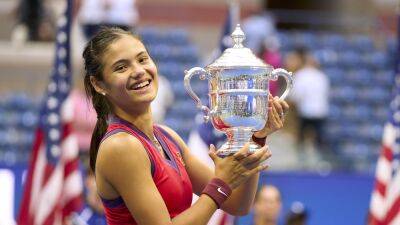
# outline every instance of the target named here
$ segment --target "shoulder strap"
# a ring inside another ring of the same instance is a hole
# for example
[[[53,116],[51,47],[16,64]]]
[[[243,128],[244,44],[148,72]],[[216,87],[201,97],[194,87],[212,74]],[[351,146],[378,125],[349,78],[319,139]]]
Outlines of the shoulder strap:
[[[155,160],[153,156],[149,151],[150,151],[147,147],[143,138],[137,133],[136,132],[125,125],[121,124],[110,124],[108,129],[106,133],[101,141],[102,142],[109,137],[117,133],[121,132],[125,132],[137,138],[141,142],[144,147],[149,158],[151,163],[151,173],[154,178],[155,170]]]
[[[166,138],[173,142],[173,143],[176,147],[182,156],[183,153],[183,150],[182,149],[178,143],[175,139],[175,138],[172,137],[170,133],[160,126],[156,125],[155,124],[155,128],[159,130],[165,137],[166,135]]]

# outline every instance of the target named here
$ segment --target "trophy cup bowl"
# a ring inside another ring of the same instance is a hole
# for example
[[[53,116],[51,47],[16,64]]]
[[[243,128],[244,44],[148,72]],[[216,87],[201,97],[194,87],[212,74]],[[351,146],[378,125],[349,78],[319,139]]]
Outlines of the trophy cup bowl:
[[[279,76],[283,76],[287,82],[286,89],[280,98],[284,100],[292,87],[292,77],[290,73],[283,69],[273,69],[271,66],[264,63],[253,54],[250,49],[243,47],[242,43],[245,38],[244,34],[238,24],[231,36],[234,42],[234,46],[225,50],[221,57],[211,64],[203,68],[199,67],[195,67],[185,72],[184,84],[188,93],[195,101],[197,105],[203,112],[205,121],[211,121],[215,129],[219,130],[225,133],[227,137],[227,141],[218,151],[218,155],[224,157],[236,153],[248,142],[250,143],[249,152],[254,152],[261,147],[255,143],[251,139],[253,132],[260,130],[264,127],[267,121],[268,115],[269,80],[276,80]],[[199,76],[201,80],[208,80],[209,107],[203,105],[200,99],[193,91],[190,84],[190,80],[195,74]]]

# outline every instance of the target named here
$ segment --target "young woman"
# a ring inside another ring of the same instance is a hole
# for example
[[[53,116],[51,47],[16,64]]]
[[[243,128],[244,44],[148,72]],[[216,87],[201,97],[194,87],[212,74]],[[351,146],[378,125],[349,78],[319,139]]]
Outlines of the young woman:
[[[215,171],[211,170],[192,155],[183,140],[170,128],[153,124],[150,104],[156,96],[158,87],[157,68],[139,38],[128,32],[115,28],[109,28],[101,31],[88,42],[83,54],[86,72],[84,81],[87,93],[90,98],[97,113],[98,119],[92,138],[90,153],[91,168],[95,171],[97,188],[104,204],[107,221],[110,225],[121,224],[161,225],[175,224],[205,225],[218,207],[234,215],[243,215],[249,212],[257,187],[259,172],[267,168],[263,163],[271,154],[265,145],[257,153],[249,154],[247,145],[234,155],[223,158],[217,156],[214,146],[210,147],[210,156],[215,164]],[[270,114],[265,129],[255,133],[253,139],[264,141],[267,135],[282,127],[284,113],[289,109],[287,103],[271,98]],[[191,205],[193,191],[201,197],[195,204]]]

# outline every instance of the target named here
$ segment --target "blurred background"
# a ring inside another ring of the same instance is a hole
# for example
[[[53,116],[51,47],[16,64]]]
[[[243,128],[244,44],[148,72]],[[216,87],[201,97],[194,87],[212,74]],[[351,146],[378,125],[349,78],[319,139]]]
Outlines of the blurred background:
[[[202,138],[201,132],[208,129],[220,141],[222,136],[211,128],[205,128],[195,104],[183,88],[184,71],[195,66],[206,66],[219,56],[221,47],[227,44],[224,29],[233,25],[228,21],[240,14],[240,22],[247,37],[245,45],[266,62],[276,68],[281,67],[293,72],[295,83],[294,91],[287,100],[292,107],[286,117],[285,127],[267,139],[273,154],[269,162],[271,166],[269,172],[262,176],[261,184],[273,184],[279,188],[282,195],[282,208],[278,220],[278,224],[285,224],[286,215],[293,213],[292,202],[300,202],[308,211],[307,224],[316,225],[339,224],[348,225],[367,224],[369,204],[374,182],[374,174],[381,147],[384,124],[388,120],[395,81],[397,45],[397,16],[398,0],[263,0],[244,0],[233,6],[232,1],[220,0],[156,0],[112,1],[105,6],[111,12],[107,18],[101,15],[101,1],[76,0],[74,6],[74,20],[72,29],[73,95],[76,100],[75,127],[79,135],[80,153],[84,165],[91,130],[96,119],[85,100],[82,83],[83,73],[81,54],[86,41],[100,25],[113,25],[124,26],[138,34],[142,39],[156,63],[162,79],[162,97],[154,107],[156,120],[173,128],[187,141],[198,136]],[[40,104],[46,91],[55,53],[54,46],[56,38],[56,20],[61,14],[66,2],[59,0],[0,0],[0,114],[0,224],[12,224],[18,212],[23,185],[23,175],[29,163]],[[191,83],[194,90],[207,102],[207,81],[195,80]],[[286,84],[279,80],[270,84],[270,90],[275,95],[280,95]],[[238,224],[250,224],[251,215],[237,220]]]

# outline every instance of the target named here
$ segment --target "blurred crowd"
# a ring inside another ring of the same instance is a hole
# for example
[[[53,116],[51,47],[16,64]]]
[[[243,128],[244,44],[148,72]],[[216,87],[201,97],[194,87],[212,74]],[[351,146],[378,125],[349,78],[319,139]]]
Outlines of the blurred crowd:
[[[280,54],[280,45],[273,17],[261,9],[243,20],[243,29],[246,35],[246,46],[252,49],[253,53],[275,68],[283,67],[294,73],[295,83],[290,99],[295,109],[299,109],[298,118],[300,125],[299,132],[297,130],[299,151],[304,151],[304,140],[312,136],[315,143],[315,148],[320,149],[324,144],[320,132],[323,128],[324,120],[327,115],[329,83],[324,73],[319,70],[316,60],[309,54],[304,46],[299,46],[285,57]],[[94,111],[87,102],[82,88],[78,88],[73,91],[72,95],[76,106],[75,111],[76,118],[75,127],[78,133],[81,152],[85,167],[86,206],[81,211],[72,215],[70,219],[71,224],[104,224],[101,200],[96,194],[93,174],[87,166],[87,151],[89,147],[90,136],[96,121]],[[133,5],[136,1],[113,1],[112,5],[106,0],[103,6],[95,1],[86,0],[81,2],[80,10],[77,14],[86,39],[90,38],[94,34],[103,26],[115,26],[134,31],[138,23],[138,14]],[[307,214],[301,202],[294,203],[288,212],[282,213],[281,194],[277,187],[271,185],[261,186],[256,196],[251,224],[256,225],[277,225],[280,221],[287,225],[305,225],[307,220]],[[173,93],[167,77],[160,76],[161,87],[158,92],[162,92],[152,104],[152,110],[157,123],[163,123],[166,112],[173,103]],[[190,136],[189,143],[193,153],[213,167],[212,163],[207,156],[208,146],[202,146]],[[236,224],[243,224],[238,220],[220,211],[214,215],[209,224],[219,224],[223,221],[230,221]],[[270,92],[275,96],[279,96],[284,88],[284,81],[270,81]],[[124,17],[111,13],[114,4],[116,10],[124,8],[130,16]],[[131,18],[128,20],[119,20],[118,18]],[[308,136],[308,128],[313,134]],[[308,87],[313,84],[313,91]],[[222,139],[219,135],[216,139]],[[217,140],[209,140],[213,143]]]
[[[273,139],[290,139],[291,147],[289,154],[293,155],[297,163],[296,167],[301,167],[300,162],[306,163],[311,155],[327,163],[334,161],[334,149],[350,146],[346,139],[338,147],[334,140],[328,140],[327,136],[331,130],[327,131],[327,120],[330,114],[335,111],[328,109],[331,105],[330,98],[333,92],[330,79],[320,65],[320,57],[316,58],[316,51],[311,49],[303,43],[288,47],[277,30],[275,18],[261,7],[242,19],[242,27],[246,35],[246,45],[256,55],[274,68],[284,68],[293,73],[294,85],[288,100],[292,106],[284,131],[274,135]],[[104,0],[74,0],[75,6],[74,15],[81,31],[84,36],[84,41],[93,35],[103,26],[114,26],[134,31],[136,32],[140,26],[140,17],[138,8],[139,0],[120,0],[116,1]],[[12,37],[18,41],[24,40],[37,41],[49,41],[54,39],[57,5],[51,1],[29,1],[21,0],[15,14],[18,22],[14,29]],[[153,113],[158,122],[181,128],[185,132],[193,128],[184,125],[175,121],[176,119],[164,121],[166,115],[175,111],[172,103],[182,103],[181,92],[182,92],[171,76],[177,76],[177,72],[183,75],[181,70],[188,69],[190,65],[183,63],[184,67],[174,68],[170,65],[176,63],[167,56],[159,56],[167,59],[167,63],[160,63],[159,71],[161,76],[160,98],[153,103]],[[281,79],[269,82],[269,92],[275,96],[280,96],[285,88],[285,81]],[[78,105],[83,105],[84,91],[81,85],[76,85],[73,95]],[[164,45],[151,46],[150,52],[158,55],[163,51]],[[93,120],[86,118],[76,124],[87,122],[93,125]],[[76,125],[85,128],[85,132],[90,132],[90,126],[83,125]],[[204,94],[206,86],[198,86]],[[328,52],[321,52],[323,58],[328,56]],[[378,131],[370,131],[370,135],[376,135]],[[306,169],[313,168],[313,165],[307,165]],[[361,150],[364,146],[356,145]],[[177,52],[173,48],[170,53]],[[188,134],[184,134],[184,138],[188,138]],[[190,109],[187,114],[194,112]],[[193,54],[189,50],[187,54]],[[182,106],[188,106],[185,102]],[[84,113],[89,115],[90,111]],[[196,124],[189,122],[192,126]]]
[[[333,153],[325,134],[326,125],[330,110],[330,100],[331,86],[329,78],[321,68],[317,59],[306,46],[302,45],[293,46],[290,50],[283,53],[281,49],[282,45],[273,16],[260,9],[242,20],[242,26],[246,36],[246,45],[256,55],[266,63],[276,68],[282,67],[293,73],[294,85],[288,100],[291,106],[290,112],[287,116],[286,127],[283,131],[274,135],[274,139],[285,139],[289,136],[294,141],[295,151],[290,153],[296,155],[297,164],[305,163],[309,152],[318,155],[320,159],[329,162]],[[85,197],[86,203],[82,211],[74,213],[69,220],[69,224],[78,225],[100,225],[105,224],[101,201],[97,194],[93,174],[88,167],[87,160],[91,134],[96,122],[96,115],[85,95],[83,86],[78,84],[71,94],[75,107],[74,127],[79,140],[85,183]],[[140,19],[137,7],[138,0],[75,0],[76,8],[74,13],[86,40],[92,36],[103,26],[118,27],[135,32],[140,26]],[[24,41],[50,41],[54,40],[56,25],[52,1],[32,0],[21,0],[15,14],[18,22],[14,29],[12,38]],[[286,206],[288,212],[282,212],[281,193],[277,187],[271,185],[261,186],[256,196],[252,213],[254,217],[251,221],[253,225],[277,225],[278,223],[288,225],[305,225],[310,215],[305,206],[299,202],[295,202],[290,206]],[[174,84],[168,76],[164,76],[161,71],[159,93],[157,98],[152,104],[152,111],[157,123],[165,123],[167,115],[175,103]],[[206,161],[207,145],[201,146],[193,139],[199,137],[192,134],[199,131],[194,125],[188,140],[193,152]],[[285,88],[285,81],[280,79],[276,81],[270,81],[270,93],[275,96],[280,96]],[[210,144],[221,140],[221,134],[215,134],[209,137]],[[195,114],[191,120],[195,120]]]
[[[106,0],[73,0],[74,9],[73,10],[73,15],[78,21],[86,38],[90,37],[95,34],[99,30],[101,26],[114,26],[126,29],[134,29],[138,21],[139,17],[137,6],[137,0],[120,0],[116,1]],[[15,14],[17,23],[14,32],[14,38],[21,38],[30,41],[50,41],[54,39],[56,27],[56,21],[58,9],[64,5],[65,3],[58,1],[36,0],[20,0],[15,10]]]

